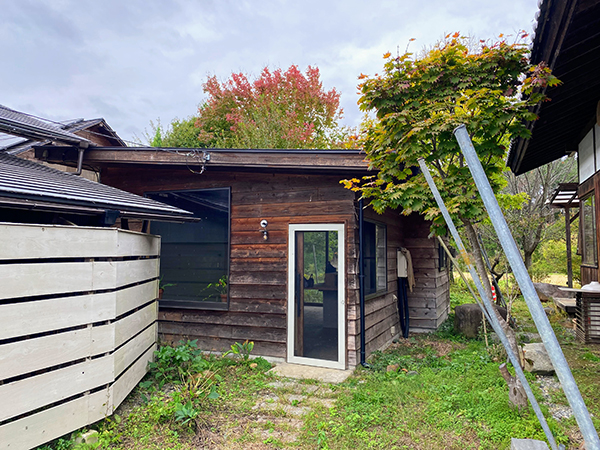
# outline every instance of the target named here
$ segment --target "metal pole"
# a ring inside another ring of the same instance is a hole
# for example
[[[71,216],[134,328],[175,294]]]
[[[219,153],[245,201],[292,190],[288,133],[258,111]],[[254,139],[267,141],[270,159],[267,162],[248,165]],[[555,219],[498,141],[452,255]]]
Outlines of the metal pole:
[[[585,445],[588,450],[600,450],[600,441],[582,397],[558,342],[523,262],[520,252],[515,243],[481,164],[473,146],[465,126],[461,125],[453,131],[459,144],[485,206],[516,279],[553,365],[568,401],[572,409],[585,441]]]
[[[556,442],[551,432],[544,416],[526,379],[518,358],[512,350],[509,342],[499,322],[494,310],[494,306],[487,294],[465,248],[461,238],[432,178],[423,158],[418,158],[419,165],[426,179],[450,231],[467,266],[469,271],[487,311],[487,316],[494,330],[500,339],[515,370],[516,375],[521,383],[549,442],[553,450],[558,450]]]

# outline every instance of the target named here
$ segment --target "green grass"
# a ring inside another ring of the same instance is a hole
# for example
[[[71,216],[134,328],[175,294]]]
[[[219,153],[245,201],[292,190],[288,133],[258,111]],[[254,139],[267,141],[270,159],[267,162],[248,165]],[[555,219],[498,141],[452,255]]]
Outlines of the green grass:
[[[44,450],[61,450],[98,448],[130,450],[215,448],[230,449],[460,449],[508,449],[512,437],[546,440],[532,409],[520,413],[509,407],[506,384],[499,374],[497,353],[486,348],[483,339],[465,339],[453,331],[452,315],[436,334],[411,336],[372,356],[369,368],[358,368],[348,381],[340,385],[325,385],[314,380],[287,384],[266,372],[271,365],[261,358],[250,360],[205,356],[190,341],[175,349],[164,348],[159,353],[150,373],[129,397],[118,413],[93,426],[99,432],[100,442],[97,446],[74,445],[70,435],[43,447]],[[550,319],[597,428],[600,428],[600,392],[598,385],[600,370],[600,345],[582,345],[574,340],[570,319],[557,314]],[[573,449],[580,447],[574,418],[557,422],[549,416],[546,405],[541,406],[557,441]],[[523,300],[518,298],[513,305],[519,331],[536,331]],[[473,301],[464,284],[454,285],[451,295],[452,306]],[[566,404],[564,394],[559,390],[552,395],[552,402]],[[533,376],[529,376],[534,393],[542,400]]]

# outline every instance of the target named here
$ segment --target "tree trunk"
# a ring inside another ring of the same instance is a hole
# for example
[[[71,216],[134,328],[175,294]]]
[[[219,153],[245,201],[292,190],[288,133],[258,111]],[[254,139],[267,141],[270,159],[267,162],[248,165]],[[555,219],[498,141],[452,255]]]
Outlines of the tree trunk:
[[[506,363],[504,363],[499,366],[499,370],[502,376],[505,380],[509,388],[509,401],[514,407],[518,408],[519,412],[526,410],[528,406],[528,400],[525,392],[523,387],[518,378],[512,376],[509,372],[506,366]]]
[[[480,249],[479,244],[475,230],[471,222],[461,218],[466,230],[467,238],[471,247],[471,251],[477,272],[488,297],[493,306],[491,286],[487,272]],[[507,322],[503,319],[496,307],[493,307],[493,312],[487,311],[491,314],[495,314],[501,327],[507,338],[511,349],[521,365],[520,350],[514,332]],[[507,382],[509,389],[509,400],[515,406],[521,409],[522,405],[518,402],[521,397],[525,399],[525,406],[527,403],[527,398],[523,387],[517,378],[515,381]],[[506,380],[502,368],[506,364],[500,365],[500,370]]]
[[[534,249],[533,251],[529,251],[525,250],[524,253],[524,262],[525,266],[528,271],[531,267],[532,263],[532,256]]]

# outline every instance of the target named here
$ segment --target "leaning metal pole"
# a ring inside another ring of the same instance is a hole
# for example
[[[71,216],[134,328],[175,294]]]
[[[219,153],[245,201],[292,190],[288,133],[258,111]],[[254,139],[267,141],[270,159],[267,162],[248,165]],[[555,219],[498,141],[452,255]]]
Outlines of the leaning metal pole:
[[[507,355],[513,366],[516,374],[523,387],[530,402],[547,438],[553,450],[557,450],[558,448],[555,440],[537,401],[526,379],[517,355],[515,355],[494,311],[494,306],[489,298],[475,269],[471,262],[465,247],[458,232],[424,160],[421,157],[418,161],[422,172],[423,173],[453,237],[461,255],[467,265],[470,274],[477,288],[479,295],[485,306],[486,316],[490,322],[506,351]]]
[[[600,450],[600,441],[586,406],[551,326],[529,275],[491,187],[464,124],[453,130],[487,211],[518,284],[553,365],[568,401],[572,409],[585,441],[586,450]]]

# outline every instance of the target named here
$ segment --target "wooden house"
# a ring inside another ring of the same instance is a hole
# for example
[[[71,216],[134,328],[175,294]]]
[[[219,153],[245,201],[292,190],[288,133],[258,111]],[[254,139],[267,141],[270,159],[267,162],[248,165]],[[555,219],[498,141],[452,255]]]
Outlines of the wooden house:
[[[429,224],[418,215],[402,216],[398,210],[379,215],[367,206],[362,208],[357,195],[340,184],[340,179],[368,174],[368,166],[359,150],[277,150],[179,149],[91,147],[84,153],[84,164],[99,171],[103,183],[194,212],[201,222],[190,224],[151,223],[151,232],[162,236],[161,275],[162,296],[159,313],[159,334],[164,341],[175,342],[181,339],[197,339],[200,346],[208,350],[226,350],[233,342],[255,341],[254,354],[283,358],[290,362],[336,368],[354,367],[371,353],[391,342],[399,334],[396,261],[398,248],[403,247],[411,252],[416,284],[409,297],[411,331],[433,331],[446,319],[449,307],[449,280],[436,241],[428,238]],[[62,147],[46,147],[36,150],[36,156],[51,162],[75,164],[76,152]],[[362,246],[363,265],[359,264]]]
[[[577,154],[579,176],[577,192],[580,224],[580,246],[582,254],[581,275],[581,285],[600,279],[598,260],[600,236],[597,224],[600,219],[600,78],[597,73],[600,68],[600,2],[596,0],[544,0],[541,4],[531,57],[533,63],[546,62],[562,83],[556,87],[548,88],[546,93],[552,101],[544,103],[535,111],[540,119],[529,124],[533,136],[527,140],[522,139],[513,143],[507,164],[516,175],[521,174],[568,155]]]

